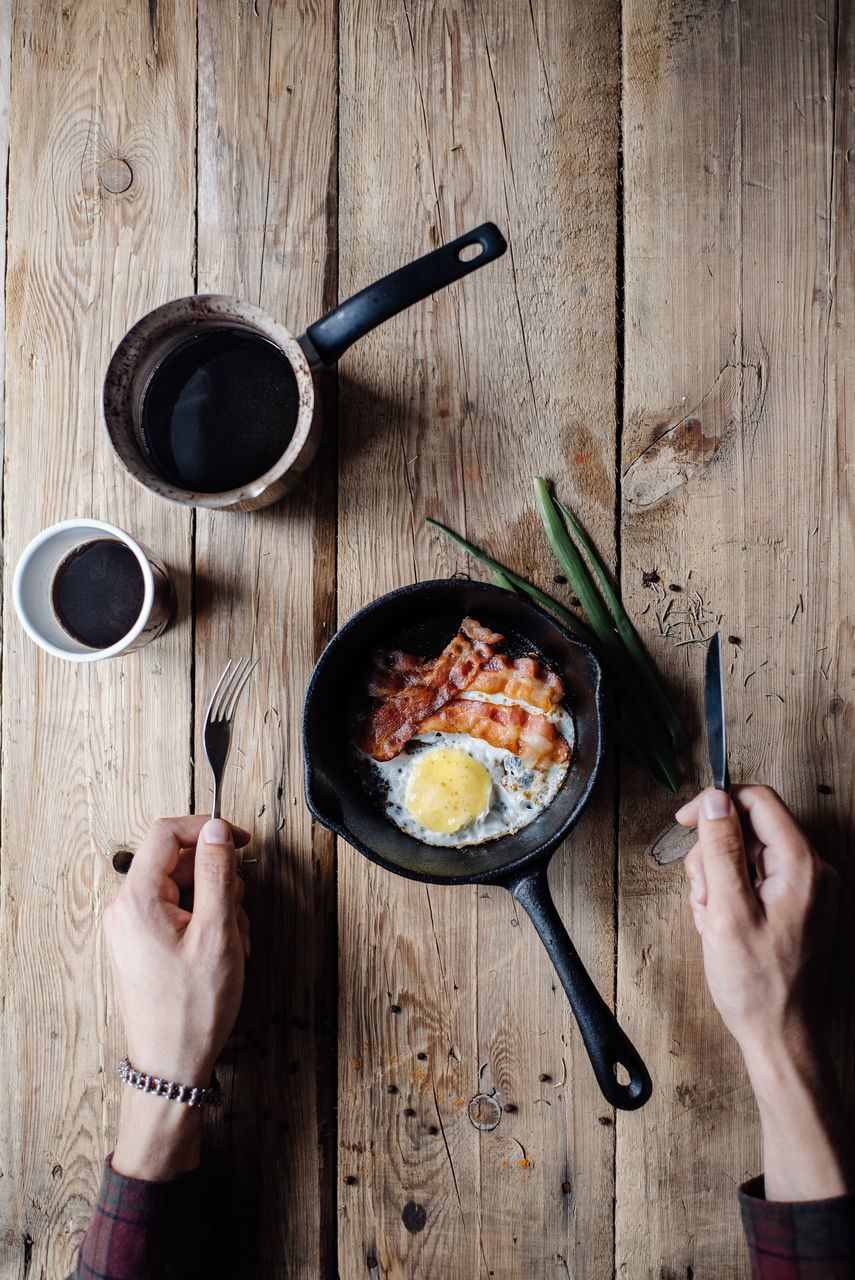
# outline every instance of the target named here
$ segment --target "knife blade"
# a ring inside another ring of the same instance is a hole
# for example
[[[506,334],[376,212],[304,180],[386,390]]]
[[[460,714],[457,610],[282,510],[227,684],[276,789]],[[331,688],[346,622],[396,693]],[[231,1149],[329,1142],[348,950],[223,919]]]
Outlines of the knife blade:
[[[717,789],[730,792],[730,781],[727,760],[720,632],[716,633],[710,640],[707,651],[705,673],[705,701],[707,744],[714,785]]]

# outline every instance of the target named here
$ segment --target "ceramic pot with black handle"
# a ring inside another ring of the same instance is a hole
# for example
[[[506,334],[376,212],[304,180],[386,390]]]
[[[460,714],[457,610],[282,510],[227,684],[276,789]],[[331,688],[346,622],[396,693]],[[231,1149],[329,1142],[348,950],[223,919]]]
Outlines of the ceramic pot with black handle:
[[[109,361],[103,389],[104,420],[112,449],[134,479],[158,495],[183,505],[248,511],[274,503],[297,484],[317,451],[321,430],[313,373],[334,363],[358,339],[394,315],[504,254],[506,243],[497,226],[488,222],[381,279],[348,299],[296,336],[277,320],[250,303],[222,295],[194,295],[170,301],[143,316],[121,340]]]

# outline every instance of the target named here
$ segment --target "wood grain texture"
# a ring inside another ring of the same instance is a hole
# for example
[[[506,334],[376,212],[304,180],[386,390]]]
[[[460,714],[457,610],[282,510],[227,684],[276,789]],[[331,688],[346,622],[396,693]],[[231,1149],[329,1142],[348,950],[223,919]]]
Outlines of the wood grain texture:
[[[51,659],[27,640],[5,596],[2,897],[0,927],[4,1000],[0,1044],[1,1250],[3,1276],[64,1276],[87,1222],[121,1088],[114,1072],[123,1043],[101,940],[100,917],[116,886],[110,858],[116,848],[137,842],[156,815],[187,810],[189,801],[189,516],[152,500],[129,479],[112,457],[100,419],[100,385],[111,348],[131,322],[155,303],[192,287],[193,190],[185,159],[192,151],[195,38],[192,9],[160,10],[153,23],[146,4],[129,5],[120,22],[99,3],[65,7],[21,3],[14,10],[6,296],[8,325],[5,538],[7,581],[24,545],[41,528],[66,516],[96,516],[126,527],[166,560],[180,593],[177,620],[157,643],[127,658],[84,667]],[[128,164],[134,180],[119,193],[111,176],[119,159]]]
[[[852,358],[840,327],[852,301],[852,240],[837,223],[850,217],[851,90],[840,68],[851,67],[853,30],[847,6],[749,3],[686,6],[630,0],[624,6],[623,126],[625,163],[626,328],[623,469],[629,476],[642,452],[694,404],[705,437],[719,439],[713,456],[653,506],[624,505],[621,532],[623,591],[699,735],[686,793],[709,781],[702,730],[703,644],[691,643],[719,628],[725,641],[729,743],[733,781],[769,781],[792,804],[829,856],[847,863],[843,832],[852,825],[851,767],[838,723],[851,711],[852,530],[846,461],[853,449],[844,378]],[[700,957],[680,870],[656,870],[646,855],[673,807],[627,775],[622,790],[620,878],[619,1005],[629,1027],[644,1027],[657,1091],[643,1114],[643,1160],[633,1159],[637,1142],[618,1124],[616,1268],[627,1276],[743,1277],[749,1274],[735,1201],[735,1185],[759,1168],[759,1134],[754,1104],[738,1051],[705,995]],[[723,377],[740,386],[738,398],[709,395]]]
[[[618,14],[612,5],[573,11],[551,4],[399,6],[379,0],[341,5],[340,286],[342,295],[490,217],[509,235],[508,255],[368,335],[340,364],[339,621],[389,588],[474,567],[422,522],[435,516],[554,591],[552,562],[534,510],[531,476],[543,472],[577,506],[607,553],[613,532],[614,282]],[[339,1274],[426,1277],[611,1275],[612,1116],[599,1095],[565,1001],[537,937],[503,890],[417,886],[389,876],[344,847],[340,856]],[[598,804],[555,860],[552,882],[558,904],[595,979],[610,998],[613,977],[611,803],[606,782]],[[469,1118],[470,1101],[481,1093],[499,1117],[498,1128],[478,1131]]]
[[[0,1275],[23,1280],[67,1274],[115,1129],[121,1035],[99,921],[117,886],[109,856],[136,843],[156,815],[206,809],[210,783],[198,736],[209,693],[227,658],[251,651],[263,659],[240,705],[224,812],[256,830],[246,902],[254,930],[244,1007],[220,1069],[228,1100],[205,1134],[221,1276],[351,1280],[742,1279],[748,1272],[733,1193],[759,1166],[759,1128],[743,1065],[707,997],[680,866],[657,867],[649,853],[675,806],[611,757],[581,823],[552,861],[551,890],[588,969],[652,1071],[655,1096],[640,1113],[615,1115],[602,1100],[564,996],[534,930],[502,888],[420,886],[379,870],[311,823],[304,806],[298,722],[308,673],[334,627],[381,593],[410,581],[482,571],[423,521],[435,516],[566,601],[534,509],[531,476],[547,475],[618,571],[625,601],[697,738],[684,795],[707,780],[701,717],[702,636],[720,626],[725,642],[732,777],[775,783],[841,871],[850,929],[855,649],[852,509],[855,276],[855,20],[840,1],[511,0],[400,4],[393,0],[79,1],[61,6],[0,0],[0,182],[9,138],[5,289],[6,333],[0,1020]],[[508,234],[507,255],[367,335],[318,386],[327,428],[320,454],[296,495],[256,514],[185,511],[148,497],[111,458],[100,421],[100,385],[110,350],[131,322],[156,304],[195,290],[230,293],[260,305],[296,333],[348,293],[488,218]],[[36,651],[11,610],[10,575],[28,539],[54,519],[86,514],[118,522],[164,557],[179,589],[178,620],[154,646],[83,671]],[[842,951],[830,1033],[852,1104],[855,1040]]]
[[[811,746],[817,755],[818,795],[808,809],[811,833],[818,847],[833,859],[842,877],[841,918],[837,947],[837,969],[830,1001],[832,1041],[850,1121],[855,1112],[855,1023],[849,979],[853,962],[853,919],[852,832],[855,825],[855,773],[851,761],[855,707],[855,642],[853,560],[855,544],[855,503],[852,485],[852,461],[855,450],[855,349],[851,340],[855,315],[855,108],[855,22],[848,7],[841,5],[835,21],[832,72],[834,97],[832,114],[828,262],[828,365],[824,433],[827,437],[823,488],[833,475],[833,492],[827,495],[828,542],[822,565],[829,596],[826,615],[834,666],[830,667],[823,639],[813,656],[824,660],[820,674],[828,686],[834,673],[834,687],[816,698],[819,715],[813,720]],[[827,804],[828,786],[834,799]]]
[[[5,190],[8,182],[8,165],[10,128],[12,21],[11,1],[7,0],[0,5],[0,190]],[[5,290],[0,290],[0,367],[5,381],[6,353],[6,307]],[[6,267],[7,209],[5,204],[0,213],[0,273],[5,279]],[[5,427],[5,396],[0,401],[0,451],[2,451]],[[2,486],[0,486],[0,522],[2,522]],[[2,637],[2,620],[0,620],[0,637]]]
[[[223,1117],[212,1120],[208,1150],[217,1227],[217,1251],[224,1277],[326,1277],[335,1273],[334,1167],[335,1079],[335,883],[332,836],[314,827],[303,801],[300,723],[303,697],[312,667],[332,629],[335,595],[335,399],[326,387],[327,437],[318,459],[296,493],[275,507],[249,514],[198,510],[196,528],[196,657],[197,719],[200,725],[207,698],[228,658],[251,652],[261,660],[236,713],[236,750],[227,769],[224,813],[253,829],[256,866],[248,871],[246,909],[252,921],[252,948],[242,1012],[222,1073],[229,1098]],[[199,291],[231,294],[256,303],[297,334],[335,301],[337,15],[334,2],[222,5],[212,0],[199,8]],[[197,810],[210,803],[210,773],[200,749],[197,771]]]

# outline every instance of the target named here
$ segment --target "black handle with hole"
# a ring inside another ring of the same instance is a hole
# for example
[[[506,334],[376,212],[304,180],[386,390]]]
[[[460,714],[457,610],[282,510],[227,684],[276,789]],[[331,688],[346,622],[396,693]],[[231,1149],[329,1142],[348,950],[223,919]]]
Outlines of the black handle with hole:
[[[358,339],[391,317],[502,255],[508,246],[498,227],[488,222],[395,271],[354,295],[308,327],[301,341],[311,364],[331,365]],[[470,255],[464,252],[473,245],[476,251]]]
[[[513,896],[525,908],[546,948],[567,995],[600,1088],[607,1101],[617,1108],[631,1110],[641,1107],[651,1096],[652,1083],[644,1063],[601,996],[584,967],[568,935],[551,897],[545,865],[507,885]],[[628,1080],[623,1084],[617,1074],[621,1067]]]

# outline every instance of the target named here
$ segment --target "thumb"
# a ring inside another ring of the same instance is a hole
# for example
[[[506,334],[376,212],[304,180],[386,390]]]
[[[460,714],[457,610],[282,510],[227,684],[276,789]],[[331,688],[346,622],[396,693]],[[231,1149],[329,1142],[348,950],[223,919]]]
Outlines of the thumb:
[[[187,929],[228,928],[235,926],[237,881],[236,856],[233,834],[229,824],[221,819],[211,819],[202,828],[196,844],[194,868],[194,890],[192,920]]]
[[[698,818],[698,851],[701,856],[707,891],[707,907],[713,910],[748,906],[753,913],[758,905],[751,887],[741,824],[735,806],[726,792],[710,789],[701,796]]]

